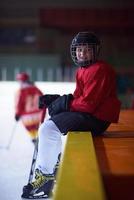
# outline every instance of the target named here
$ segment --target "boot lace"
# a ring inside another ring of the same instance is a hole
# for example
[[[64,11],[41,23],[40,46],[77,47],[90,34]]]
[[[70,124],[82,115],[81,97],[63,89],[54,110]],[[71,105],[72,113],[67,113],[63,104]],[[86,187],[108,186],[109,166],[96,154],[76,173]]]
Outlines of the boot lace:
[[[35,179],[37,179],[35,181],[30,184],[34,187],[32,188],[38,188],[42,186],[45,182],[46,177],[42,174],[38,174],[40,175],[36,175]]]
[[[37,188],[41,187],[43,184],[49,180],[54,180],[54,176],[50,174],[46,175],[45,175],[38,169],[36,169],[35,172],[35,181],[30,184],[32,185],[34,189]]]

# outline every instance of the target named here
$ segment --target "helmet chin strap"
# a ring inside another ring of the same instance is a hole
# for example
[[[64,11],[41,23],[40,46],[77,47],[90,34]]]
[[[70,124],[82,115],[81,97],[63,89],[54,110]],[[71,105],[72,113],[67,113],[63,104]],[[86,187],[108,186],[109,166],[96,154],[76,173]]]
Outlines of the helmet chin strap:
[[[88,67],[93,64],[92,60],[88,61],[78,62],[79,65],[84,68]]]

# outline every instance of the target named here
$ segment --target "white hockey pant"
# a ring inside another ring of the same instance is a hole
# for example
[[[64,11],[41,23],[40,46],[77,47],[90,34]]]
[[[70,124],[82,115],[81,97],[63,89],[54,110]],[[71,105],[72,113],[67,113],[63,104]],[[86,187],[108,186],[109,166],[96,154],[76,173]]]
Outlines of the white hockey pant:
[[[58,128],[52,120],[46,120],[44,123],[43,122],[39,128],[38,134],[39,138],[38,148],[38,152],[36,164],[36,168],[40,169],[44,174],[52,174],[54,171],[54,169],[58,159],[58,156],[61,151],[62,142],[61,137],[62,135]]]

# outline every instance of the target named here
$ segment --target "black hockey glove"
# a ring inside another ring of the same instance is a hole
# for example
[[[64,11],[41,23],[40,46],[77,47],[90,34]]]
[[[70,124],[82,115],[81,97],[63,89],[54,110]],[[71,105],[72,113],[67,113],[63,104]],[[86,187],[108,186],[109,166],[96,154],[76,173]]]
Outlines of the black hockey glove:
[[[16,114],[15,116],[15,120],[18,121],[19,121],[20,117],[21,116]]]
[[[46,94],[48,95],[43,95],[39,97],[39,106],[37,106],[41,109],[45,107],[48,107],[53,101],[57,99],[60,95],[54,94],[55,95]]]
[[[51,117],[57,114],[62,112],[69,111],[69,106],[70,100],[74,99],[73,98],[73,95],[71,94],[67,94],[69,95],[65,95],[61,96],[51,103],[48,107],[49,114]]]

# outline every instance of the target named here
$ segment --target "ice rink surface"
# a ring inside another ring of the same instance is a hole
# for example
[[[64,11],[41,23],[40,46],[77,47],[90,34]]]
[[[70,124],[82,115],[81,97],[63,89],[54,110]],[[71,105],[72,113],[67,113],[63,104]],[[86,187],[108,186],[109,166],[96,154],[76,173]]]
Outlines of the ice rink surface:
[[[33,150],[34,152],[34,147],[25,129],[21,123],[21,121],[17,122],[14,119],[14,99],[15,93],[18,88],[18,84],[15,82],[0,82],[0,200],[20,200],[23,186],[28,182],[29,173],[32,160]],[[54,82],[56,83],[44,82],[37,82],[36,85],[46,94],[65,94],[72,93],[75,88],[75,83],[60,83]],[[66,139],[66,136],[62,137],[63,143],[63,150]],[[9,145],[11,135],[13,132],[13,136],[10,144]],[[6,148],[9,146],[9,149]]]

